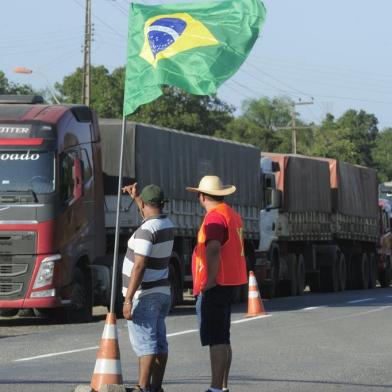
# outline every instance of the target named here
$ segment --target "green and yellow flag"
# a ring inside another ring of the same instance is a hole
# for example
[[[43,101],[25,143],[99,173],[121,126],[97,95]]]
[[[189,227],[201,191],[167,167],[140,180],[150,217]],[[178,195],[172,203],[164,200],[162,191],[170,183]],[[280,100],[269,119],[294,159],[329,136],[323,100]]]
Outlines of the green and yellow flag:
[[[124,116],[131,114],[141,105],[152,101],[162,95],[161,85],[173,85],[195,95],[210,95],[216,93],[218,87],[235,73],[247,57],[257,38],[265,18],[266,11],[263,3],[258,0],[221,0],[195,3],[148,6],[140,4],[130,4],[129,32],[124,101]]]

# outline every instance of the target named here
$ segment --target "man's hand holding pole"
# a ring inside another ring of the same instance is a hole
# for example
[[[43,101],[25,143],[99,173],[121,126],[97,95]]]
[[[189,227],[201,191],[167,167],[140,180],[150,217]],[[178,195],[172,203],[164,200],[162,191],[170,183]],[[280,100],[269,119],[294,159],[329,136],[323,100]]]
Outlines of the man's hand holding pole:
[[[122,192],[124,193],[128,193],[131,198],[135,201],[141,213],[142,213],[142,203],[141,199],[139,195],[138,189],[137,182],[134,183],[126,186],[122,188]]]

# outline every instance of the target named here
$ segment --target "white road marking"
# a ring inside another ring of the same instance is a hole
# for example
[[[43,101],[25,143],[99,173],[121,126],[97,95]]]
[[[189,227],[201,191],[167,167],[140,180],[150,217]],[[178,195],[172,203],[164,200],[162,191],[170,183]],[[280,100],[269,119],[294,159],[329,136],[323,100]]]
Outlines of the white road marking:
[[[311,322],[308,322],[290,326],[291,329],[297,328],[301,328],[306,327],[311,325],[315,325],[323,323],[327,323],[332,321],[336,321],[344,319],[362,316],[372,313],[392,308],[391,304],[386,306],[384,306],[377,308],[362,312],[358,312],[343,316],[340,316],[328,318],[324,320],[319,320]],[[276,328],[279,329],[287,328],[287,326],[281,326]]]
[[[191,330],[187,330],[174,333],[168,334],[167,333],[167,337],[170,337],[182,335],[191,333],[198,332],[198,330],[197,329],[193,329]]]
[[[78,349],[66,351],[47,354],[24,358],[13,360],[13,362],[19,362],[28,361],[45,358],[70,354],[87,351],[96,350],[100,347],[98,346],[94,346],[92,347],[87,347],[82,349]],[[343,318],[354,317],[371,313],[391,308],[391,306],[382,306],[382,307],[364,312],[353,314],[346,316],[332,318],[325,321],[328,321],[341,319]],[[256,316],[256,317],[240,319],[232,322],[232,324],[237,324],[269,317],[272,315],[267,314],[266,315]],[[167,335],[167,337],[171,337],[183,335],[198,332],[197,328],[173,333]],[[367,299],[356,300],[346,302],[352,304],[374,300],[376,298],[365,298]],[[315,310],[321,307],[308,307],[299,310]],[[392,294],[391,296],[387,296],[388,298],[392,298]],[[305,325],[310,325],[308,324],[302,324]]]
[[[353,304],[358,303],[365,302],[373,300],[375,300],[375,298],[365,298],[367,299],[363,299],[357,300],[349,301],[346,303]]]
[[[266,315],[263,315],[252,317],[242,319],[234,321],[233,320],[231,324],[237,324],[251,321],[256,320],[263,318],[269,317],[272,315],[268,314],[264,314]]]
[[[94,346],[92,347],[88,347],[81,349],[72,350],[41,355],[13,360],[13,362],[19,362],[28,361],[45,358],[76,353],[87,351],[96,350],[100,347],[98,346]],[[189,330],[186,330],[168,334],[167,335],[168,338],[171,337],[183,335],[193,333],[199,332],[199,329],[193,329]],[[272,316],[267,314],[265,315],[257,316],[255,317],[237,320],[232,322],[232,324],[236,324],[255,320]]]
[[[44,358],[69,354],[86,351],[93,350],[95,350],[99,348],[99,346],[95,346],[93,347],[89,347],[81,349],[78,349],[61,352],[47,354],[31,357],[19,359],[14,360],[13,362],[18,362],[27,361]]]

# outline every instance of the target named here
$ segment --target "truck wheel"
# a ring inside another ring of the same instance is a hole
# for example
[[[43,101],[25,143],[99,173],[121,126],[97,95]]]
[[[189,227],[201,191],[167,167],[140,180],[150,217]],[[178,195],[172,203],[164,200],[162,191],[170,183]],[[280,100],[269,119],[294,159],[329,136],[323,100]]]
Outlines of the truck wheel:
[[[178,304],[179,294],[179,289],[178,274],[177,274],[175,266],[171,263],[169,265],[169,279],[170,283],[171,301],[171,309],[175,309],[173,308]]]
[[[338,290],[340,291],[344,291],[346,290],[347,276],[347,266],[345,257],[343,253],[339,256],[338,263]]]
[[[123,282],[122,281],[122,268],[124,256],[123,255],[119,255],[118,260],[117,270],[116,283],[116,288],[115,299],[114,312],[115,314],[117,319],[122,319],[123,317],[123,305],[124,299],[122,291]],[[108,311],[110,311],[110,303],[106,306],[108,307]],[[111,283],[110,286],[109,290],[111,290]]]
[[[65,309],[66,315],[66,321],[69,323],[80,323],[87,322],[91,321],[92,317],[92,303],[91,282],[89,285],[88,278],[88,274],[84,274],[80,268],[76,267],[74,271],[74,275],[73,280],[74,281],[71,293],[71,305]]]
[[[0,312],[0,317],[13,317],[17,315],[19,311],[19,309],[1,309]]]
[[[380,272],[379,275],[379,280],[380,286],[384,288],[390,286],[392,274],[391,267],[391,261],[389,257],[387,259],[387,264],[384,270],[385,271]]]
[[[297,283],[298,295],[302,295],[305,288],[305,264],[303,255],[299,255],[297,261]]]
[[[335,254],[334,259],[332,265],[328,266],[322,266],[320,269],[320,278],[321,290],[325,292],[337,292],[339,288],[338,264],[338,260]]]
[[[297,295],[298,291],[297,274],[297,258],[295,254],[291,253],[287,255],[288,278],[280,282],[280,294],[283,296],[293,296]]]
[[[375,254],[373,253],[372,252],[369,256],[369,288],[372,289],[376,288],[377,272],[377,258]]]
[[[312,273],[307,275],[307,279],[310,291],[314,293],[320,292],[321,288],[320,283],[320,273],[318,272],[314,273]]]
[[[280,269],[279,256],[275,254],[272,261],[270,274],[271,278],[269,284],[269,291],[270,297],[268,298],[273,298],[278,296],[279,276],[279,267]]]
[[[271,262],[270,279],[259,282],[259,286],[261,293],[260,293],[262,298],[270,299],[278,296],[279,280],[279,267],[280,269],[279,261],[279,257],[277,253],[275,253]],[[257,273],[256,276],[257,278]]]
[[[369,260],[367,256],[368,255],[364,253],[358,257],[354,262],[357,261],[353,266],[354,270],[354,276],[355,288],[360,289],[367,289],[369,285]]]

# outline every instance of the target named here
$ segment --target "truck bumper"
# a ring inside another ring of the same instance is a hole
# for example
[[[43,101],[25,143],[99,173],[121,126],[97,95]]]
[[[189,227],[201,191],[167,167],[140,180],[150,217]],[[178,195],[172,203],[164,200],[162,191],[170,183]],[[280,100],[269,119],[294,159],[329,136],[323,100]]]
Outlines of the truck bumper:
[[[0,302],[0,309],[21,309],[42,308],[51,308],[60,307],[64,305],[60,298],[56,297],[43,297],[41,298],[33,298],[14,300],[6,300]]]

